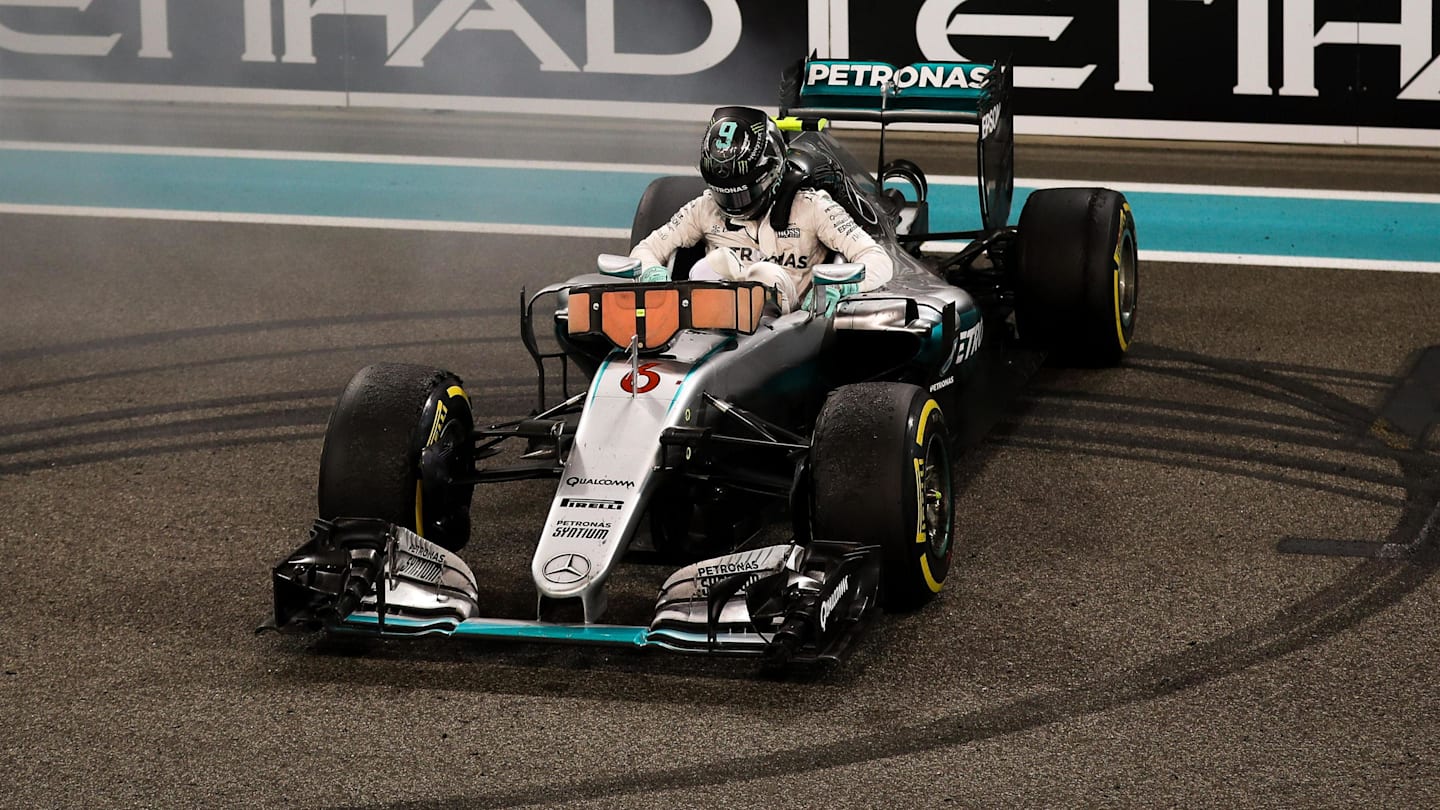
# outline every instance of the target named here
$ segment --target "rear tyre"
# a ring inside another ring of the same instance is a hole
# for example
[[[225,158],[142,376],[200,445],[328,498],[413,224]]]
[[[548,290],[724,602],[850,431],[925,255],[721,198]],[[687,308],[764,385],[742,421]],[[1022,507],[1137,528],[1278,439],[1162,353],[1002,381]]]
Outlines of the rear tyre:
[[[632,247],[668,221],[686,204],[701,195],[707,189],[704,181],[697,177],[668,176],[658,178],[650,183],[639,201],[632,226],[630,241]],[[704,255],[703,244],[680,249],[675,258],[673,276],[678,279],[687,278],[690,267]]]
[[[953,556],[953,488],[949,437],[941,407],[920,387],[896,383],[864,383],[841,387],[828,397],[817,420],[810,453],[813,498],[813,531],[816,539],[881,545],[883,561],[881,599],[887,610],[915,609],[941,591]]]
[[[1023,207],[1018,228],[1017,299],[1017,326],[1025,342],[1053,351],[1063,362],[1086,366],[1108,366],[1117,364],[1129,347],[1134,330],[1138,299],[1139,269],[1134,217],[1124,196],[1117,191],[1099,188],[1042,189],[1031,194]]]
[[[460,379],[449,372],[416,365],[384,363],[366,367],[355,375],[342,393],[330,417],[321,457],[318,496],[320,518],[357,517],[378,518],[409,529],[454,552],[469,540],[472,486],[454,483],[455,478],[473,471],[473,416]]]

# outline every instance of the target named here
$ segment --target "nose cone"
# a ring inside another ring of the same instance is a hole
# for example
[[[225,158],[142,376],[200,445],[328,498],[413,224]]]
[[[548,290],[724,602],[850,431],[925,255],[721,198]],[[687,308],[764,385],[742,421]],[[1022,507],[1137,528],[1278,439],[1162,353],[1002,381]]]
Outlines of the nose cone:
[[[583,591],[591,579],[594,565],[590,559],[583,554],[575,552],[565,552],[537,561],[533,572],[537,586],[545,595],[559,597],[570,596]]]

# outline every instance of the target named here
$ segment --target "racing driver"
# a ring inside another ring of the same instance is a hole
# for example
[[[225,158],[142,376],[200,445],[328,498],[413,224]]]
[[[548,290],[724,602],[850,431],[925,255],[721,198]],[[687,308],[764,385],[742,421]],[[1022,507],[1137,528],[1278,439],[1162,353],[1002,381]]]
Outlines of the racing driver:
[[[892,259],[825,190],[803,188],[793,198],[786,227],[777,230],[772,224],[771,210],[785,166],[785,144],[777,126],[762,110],[732,106],[715,109],[701,148],[700,172],[709,190],[682,207],[672,219],[635,245],[629,256],[642,260],[641,282],[665,281],[671,277],[667,266],[676,250],[705,242],[707,253],[689,272],[690,279],[756,280],[775,288],[782,313],[809,302],[813,266],[822,263],[830,250],[865,266],[865,278],[857,284],[825,285],[828,307],[845,295],[878,289],[893,277]]]

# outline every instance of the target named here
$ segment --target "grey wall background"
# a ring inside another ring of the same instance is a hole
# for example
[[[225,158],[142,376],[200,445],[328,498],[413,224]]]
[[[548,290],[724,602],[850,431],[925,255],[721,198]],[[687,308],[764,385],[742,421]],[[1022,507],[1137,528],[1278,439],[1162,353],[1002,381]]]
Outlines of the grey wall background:
[[[0,96],[90,98],[478,109],[645,116],[689,109],[738,102],[774,106],[780,68],[804,54],[883,59],[897,64],[923,60],[1013,58],[1017,66],[1017,105],[1021,131],[1162,137],[1440,145],[1440,0],[804,0],[57,0],[0,0]]]

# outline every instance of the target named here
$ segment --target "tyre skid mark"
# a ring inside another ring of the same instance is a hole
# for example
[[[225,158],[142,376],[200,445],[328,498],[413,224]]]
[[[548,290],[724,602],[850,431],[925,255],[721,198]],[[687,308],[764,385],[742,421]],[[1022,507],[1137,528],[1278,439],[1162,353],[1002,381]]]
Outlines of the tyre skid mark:
[[[0,351],[0,364],[94,351],[109,351],[171,343],[182,340],[265,333],[289,330],[308,330],[339,326],[403,322],[462,319],[516,314],[515,307],[474,309],[451,309],[405,312],[387,312],[262,321],[187,328],[127,335],[5,351]]]
[[[1161,451],[1149,452],[1134,451],[1132,442],[1123,441],[1101,446],[1086,446],[1053,441],[1033,441],[1016,437],[995,440],[992,444],[997,447],[1024,449],[1035,451],[1132,461],[1211,472],[1337,495],[1360,501],[1395,507],[1402,507],[1408,502],[1404,497],[1382,495],[1377,493],[1298,477],[1277,472],[1271,473],[1247,467],[1240,463],[1251,459],[1235,457],[1234,464],[1199,460]],[[1225,456],[1211,454],[1215,457],[1224,460],[1232,460]]]
[[[54,417],[27,422],[21,422],[0,426],[0,439],[34,433],[41,433],[73,427],[190,413],[205,410],[218,410],[253,405],[273,405],[286,402],[334,397],[335,391],[327,389],[297,390],[231,397],[219,397],[179,403],[173,402]]]
[[[548,784],[518,790],[432,800],[361,805],[380,808],[502,808],[551,805],[559,795],[572,802],[781,778],[983,741],[1081,717],[1103,713],[1135,703],[1164,698],[1325,641],[1389,607],[1434,575],[1435,564],[1397,566],[1389,563],[1364,562],[1321,591],[1278,612],[1268,620],[1215,641],[1202,643],[1181,653],[1162,655],[1123,675],[891,731],[862,735],[837,742],[708,763],[704,765]]]
[[[249,354],[90,373],[63,378],[35,381],[0,389],[0,397],[67,386],[81,385],[148,374],[171,374],[184,371],[244,363],[266,362],[331,355],[400,350],[441,346],[472,346],[512,342],[512,337],[443,338],[359,345],[319,347]]]
[[[1121,433],[1079,431],[1061,426],[1025,427],[1020,438],[1048,444],[1055,447],[1082,447],[1087,445],[1169,453],[1185,458],[1216,458],[1238,463],[1247,463],[1287,470],[1299,470],[1329,477],[1374,484],[1391,488],[1404,488],[1409,480],[1402,474],[1394,474],[1364,469],[1356,469],[1353,465],[1336,461],[1322,461],[1295,454],[1240,448],[1229,449],[1202,441],[1183,441],[1166,438],[1153,438]],[[1366,458],[1389,460],[1385,454],[1366,454]],[[1347,452],[1362,453],[1358,448],[1347,448]],[[1324,449],[1322,445],[1309,444],[1316,449]],[[1191,466],[1181,461],[1181,466]]]
[[[1153,398],[1134,398],[1113,394],[1100,394],[1077,390],[1037,387],[1018,398],[1020,402],[1032,405],[1042,403],[1048,408],[1071,406],[1123,408],[1132,412],[1140,410],[1241,423],[1252,423],[1334,434],[1343,432],[1335,427],[1333,420],[1297,416],[1214,405]]]
[[[248,396],[213,398],[81,413],[38,420],[0,425],[0,441],[32,434],[44,434],[76,427],[180,415],[184,416],[207,410],[221,410],[258,405],[276,405],[287,402],[319,400],[330,406],[341,388],[337,386],[320,389],[288,391]],[[533,378],[508,377],[504,378],[483,378],[466,384],[489,392],[500,389],[534,388]],[[499,398],[487,396],[484,404],[497,413],[525,413],[525,408],[495,408],[495,402],[508,403],[516,399],[515,394]],[[0,444],[0,452],[10,449]],[[500,419],[509,417],[495,416]]]
[[[63,440],[66,449],[104,444],[138,442],[150,440],[210,435],[220,433],[303,426],[323,426],[330,409],[328,404],[314,406],[282,408],[233,414],[187,418],[149,425],[107,430],[68,433]],[[56,443],[48,439],[32,439],[26,441],[0,445],[0,459],[35,451],[53,449]]]
[[[0,477],[28,474],[58,468],[79,467],[102,463],[143,458],[169,454],[180,454],[199,451],[316,440],[323,438],[323,429],[296,433],[222,438],[171,444],[80,453],[5,464],[0,462]]]
[[[1353,434],[1336,429],[1307,432],[1262,427],[1255,424],[1236,424],[1234,420],[1196,416],[1166,416],[1132,412],[1122,417],[1127,428],[1144,428],[1177,433],[1221,434],[1234,439],[1257,439],[1279,444],[1298,446],[1318,450],[1326,450],[1397,462],[1404,460],[1423,461],[1423,454],[1411,449],[1388,446],[1374,447]],[[1115,411],[1100,406],[1062,405],[1058,407],[1046,406],[1046,419],[1055,422],[1044,429],[1082,442],[1101,435],[1094,432],[1062,428],[1060,424],[1104,425],[1116,420]],[[1026,430],[1027,434],[1038,435],[1035,430]],[[1113,440],[1107,436],[1104,443],[1109,443]]]
[[[1385,610],[1432,577],[1438,567],[1440,532],[1433,529],[1440,511],[1440,475],[1432,458],[1409,456],[1398,459],[1403,475],[1377,482],[1405,489],[1402,512],[1387,541],[1409,549],[1403,561],[1369,560],[1357,564],[1320,590],[1276,611],[1267,619],[1177,653],[1160,655],[1124,674],[975,711],[835,742],[663,770],[635,773],[419,802],[402,801],[371,806],[391,808],[433,807],[476,808],[509,807],[550,804],[558,794],[570,801],[647,794],[790,776],[981,741],[1168,696],[1320,643]],[[1237,390],[1295,405],[1305,411],[1324,414],[1383,448],[1385,444],[1367,430],[1375,416],[1361,406],[1302,382],[1277,378],[1276,373],[1241,362],[1152,348],[1145,354],[1193,362],[1206,372],[1180,375],[1202,384]],[[1181,452],[1213,455],[1213,446],[1187,442]],[[1029,431],[1023,424],[995,443],[1017,440],[1012,433]],[[1124,456],[1107,448],[1103,456]]]

